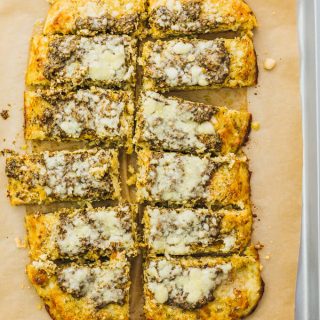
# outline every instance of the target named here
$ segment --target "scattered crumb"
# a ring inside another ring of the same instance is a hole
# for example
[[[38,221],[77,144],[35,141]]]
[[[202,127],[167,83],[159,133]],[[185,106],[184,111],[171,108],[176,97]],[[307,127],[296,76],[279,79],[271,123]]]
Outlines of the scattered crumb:
[[[276,61],[275,60],[271,58],[267,58],[266,60],[265,58],[264,65],[264,69],[269,71],[275,68],[276,65]]]
[[[258,242],[259,243],[255,244],[255,249],[257,250],[261,250],[264,246],[262,243]]]
[[[129,165],[128,170],[130,174],[134,174],[135,170],[133,166],[131,165]]]
[[[135,174],[133,175],[128,179],[127,180],[126,182],[128,186],[131,186],[135,184],[137,179],[137,177]]]
[[[17,248],[22,249],[28,248],[27,247],[27,243],[26,239],[22,240],[18,237],[15,238],[16,246]]]
[[[18,153],[17,152],[11,149],[9,149],[5,148],[5,149],[0,150],[0,156],[14,155]]]
[[[264,267],[262,266],[264,265],[260,264],[260,269],[259,267],[260,271],[262,271]]]
[[[22,150],[27,150],[27,145],[24,145],[22,146],[21,147]]]
[[[265,260],[269,260],[270,259],[270,255],[266,255],[265,258]]]
[[[253,130],[258,131],[260,128],[260,123],[258,122],[252,122],[251,127]]]
[[[258,217],[257,214],[254,213],[252,214],[253,218],[257,218]]]
[[[37,308],[38,310],[42,310],[43,308],[43,307],[42,303],[38,303],[40,304],[37,304]]]
[[[7,120],[8,119],[10,115],[9,114],[9,110],[5,109],[0,112],[0,116],[5,120]]]

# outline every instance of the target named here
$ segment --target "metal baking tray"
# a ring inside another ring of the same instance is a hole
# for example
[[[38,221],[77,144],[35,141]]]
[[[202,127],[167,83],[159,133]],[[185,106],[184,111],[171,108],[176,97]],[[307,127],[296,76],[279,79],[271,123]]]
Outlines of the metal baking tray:
[[[300,0],[298,3],[299,37],[300,41],[301,63],[301,86],[302,108],[303,130],[303,200],[300,254],[296,296],[296,307],[295,320],[320,320],[320,306],[319,277],[320,267],[319,263],[320,219],[320,138],[320,0]]]

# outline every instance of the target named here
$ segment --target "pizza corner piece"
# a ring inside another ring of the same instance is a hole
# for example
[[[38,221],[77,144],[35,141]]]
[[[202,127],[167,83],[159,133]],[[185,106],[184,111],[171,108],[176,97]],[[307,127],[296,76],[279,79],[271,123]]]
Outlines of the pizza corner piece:
[[[241,319],[254,311],[263,294],[264,286],[260,273],[260,263],[257,253],[253,247],[248,247],[244,255],[233,255],[229,257],[207,257],[195,258],[191,257],[185,258],[166,259],[165,257],[149,257],[145,263],[144,280],[145,305],[144,309],[147,320],[218,320]]]
[[[135,86],[136,78],[137,40],[127,35],[100,35],[92,37],[85,37],[74,35],[56,35],[46,36],[37,33],[33,37],[31,41],[28,67],[26,77],[26,85],[38,87],[61,86],[73,88],[79,86],[89,86],[93,85],[119,89],[131,89]]]
[[[252,214],[249,206],[239,210],[230,208],[226,208],[215,210],[204,208],[171,208],[147,206],[144,211],[143,223],[144,225],[144,242],[150,254],[160,254],[176,256],[198,254],[227,255],[237,253],[242,253],[250,242],[252,229]]]
[[[119,154],[117,150],[111,149],[89,149],[91,150],[63,151],[45,152],[21,155],[15,155],[6,159],[6,174],[8,178],[8,195],[12,205],[33,204],[40,204],[60,201],[103,200],[111,200],[120,199],[121,193],[121,189],[119,177]]]
[[[134,108],[133,91],[110,90],[97,87],[86,88],[73,91],[64,91],[51,89],[43,90],[27,90],[24,95],[25,119],[25,136],[26,140],[40,140],[63,141],[68,140],[79,141],[83,140],[92,141],[103,141],[107,147],[125,147],[128,153],[132,152],[133,118]]]
[[[124,256],[119,254],[113,256],[110,260],[102,262],[101,261],[82,263],[69,263],[57,264],[51,261],[45,260],[39,260],[31,262],[27,267],[27,274],[31,282],[42,299],[49,314],[55,320],[86,320],[90,319],[95,320],[107,319],[114,320],[129,320],[129,312],[130,264]]]
[[[246,111],[242,111],[232,110],[222,106],[215,106],[202,103],[188,101],[177,97],[165,97],[164,95],[151,91],[147,91],[142,93],[138,104],[136,116],[135,144],[140,148],[144,148],[159,151],[163,150],[168,151],[193,153],[194,154],[200,154],[208,152],[217,155],[224,155],[230,153],[236,153],[242,145],[246,142],[250,130],[251,118],[251,114]]]
[[[257,84],[258,71],[256,55],[252,39],[249,35],[230,39],[224,38],[220,38],[212,40],[181,38],[166,41],[160,40],[153,42],[149,41],[144,44],[142,51],[142,57],[138,60],[143,70],[143,89],[162,92],[176,90],[192,90],[197,89],[220,88],[224,87],[231,88],[253,86]]]
[[[92,36],[100,33],[119,34],[126,34],[143,38],[146,34],[146,21],[147,17],[146,0],[123,0],[119,1],[97,0],[56,0],[51,6],[49,10],[48,15],[45,22],[43,31],[45,35],[60,34],[75,34],[85,36]]]
[[[137,198],[139,203],[145,202],[158,205],[179,205],[190,207],[208,205],[218,207],[230,206],[237,208],[241,208],[250,203],[250,175],[247,158],[245,155],[228,154],[227,156],[213,157],[207,154],[200,156],[167,152],[155,152],[143,149],[138,152],[138,166],[139,168],[137,178]]]
[[[43,214],[37,212],[27,214],[25,220],[28,242],[30,249],[29,253],[32,260],[37,260],[44,256],[51,260],[75,260],[79,259],[94,260],[111,256],[116,252],[123,252],[128,256],[134,256],[137,254],[136,233],[136,226],[137,206],[124,203],[114,207],[80,208],[82,209],[66,208],[54,212]]]
[[[150,33],[153,38],[164,38],[170,36],[177,36],[201,34],[228,31],[250,31],[257,26],[257,21],[255,16],[251,9],[245,1],[241,0],[175,0],[171,1],[161,0],[150,0],[148,9],[149,15]]]

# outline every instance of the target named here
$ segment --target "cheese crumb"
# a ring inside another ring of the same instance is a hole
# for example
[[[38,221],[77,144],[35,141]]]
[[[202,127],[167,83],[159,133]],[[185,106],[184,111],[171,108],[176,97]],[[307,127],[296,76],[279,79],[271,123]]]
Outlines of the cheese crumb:
[[[265,58],[264,65],[264,69],[269,71],[275,68],[276,65],[276,61],[275,60],[271,58],[267,58],[266,60]]]
[[[260,123],[258,122],[252,122],[251,127],[253,130],[258,131],[260,128]]]
[[[27,243],[26,239],[22,240],[18,237],[15,238],[16,247],[20,249],[24,249],[27,248]]]

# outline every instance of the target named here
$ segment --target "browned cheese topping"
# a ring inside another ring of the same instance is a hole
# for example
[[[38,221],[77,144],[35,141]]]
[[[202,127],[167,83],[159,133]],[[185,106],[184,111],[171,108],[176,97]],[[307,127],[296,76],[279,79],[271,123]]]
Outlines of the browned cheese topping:
[[[57,246],[61,254],[65,256],[74,256],[84,254],[91,251],[101,250],[102,252],[109,251],[117,251],[125,249],[131,249],[133,245],[132,230],[132,219],[129,206],[122,206],[118,208],[109,208],[83,209],[70,217],[70,213],[63,213],[60,218],[52,234],[51,239]]]
[[[205,151],[209,146],[217,152],[221,149],[221,141],[215,131],[214,124],[215,120],[214,116],[217,111],[216,107],[208,105],[186,101],[179,101],[173,98],[167,98],[155,92],[148,91],[142,95],[141,102],[141,111],[142,135],[141,140],[150,142],[151,148],[175,151]]]
[[[42,98],[51,104],[52,108],[46,108],[45,112],[36,120],[46,129],[47,136],[57,138],[66,139],[75,139],[87,134],[101,139],[108,138],[115,138],[124,137],[129,128],[121,128],[121,118],[129,101],[128,97],[121,91],[117,92],[114,96],[108,91],[96,88],[91,90],[81,89],[76,92],[69,93],[64,95],[58,94],[52,95],[48,95],[44,92],[40,94]]]
[[[151,261],[146,271],[147,285],[148,289],[153,293],[155,301],[160,304],[167,304],[179,307],[185,309],[193,309],[201,307],[214,299],[213,294],[214,291],[227,277],[232,268],[231,262],[210,267],[206,266],[198,267],[186,267],[179,264],[179,262],[171,262],[170,260],[160,259],[159,260]]]
[[[218,215],[214,215],[207,209],[178,209],[156,208],[148,207],[146,209],[150,219],[150,238],[149,240],[153,248],[158,251],[163,251],[170,254],[189,254],[191,246],[198,246],[207,247],[212,245],[219,240],[219,225],[221,217]]]
[[[31,168],[26,165],[24,157],[15,157],[11,158],[7,165],[7,176],[16,180],[25,182],[29,187],[44,187],[46,195],[60,200],[77,197],[96,197],[97,192],[101,198],[112,193],[114,189],[110,174],[111,152],[106,150],[99,150],[98,152],[92,151],[66,152],[45,152],[38,155],[30,155],[29,159],[35,167]]]
[[[134,64],[133,60],[135,40],[127,36],[122,36],[102,35],[89,38],[70,35],[68,36],[54,36],[50,37],[48,56],[48,61],[45,67],[44,74],[47,79],[60,83],[67,82],[71,82],[76,85],[82,83],[86,80],[100,82],[98,81],[108,82],[117,86],[121,83],[128,81],[134,75]]]
[[[229,55],[222,40],[203,40],[193,39],[191,40],[181,39],[166,41],[156,41],[154,44],[150,44],[152,51],[147,58],[145,72],[145,76],[152,78],[160,88],[169,87],[194,86],[207,86],[220,84],[224,82],[229,73],[229,66],[230,62]]]
[[[210,180],[212,174],[215,169],[217,169],[217,165],[211,161],[209,157],[200,157],[189,155],[181,155],[174,153],[165,153],[159,154],[155,153],[155,157],[150,161],[150,171],[148,177],[148,185],[150,185],[150,193],[155,200],[162,201],[172,201],[177,202],[188,201],[194,199],[204,199],[209,195],[206,187]]]

